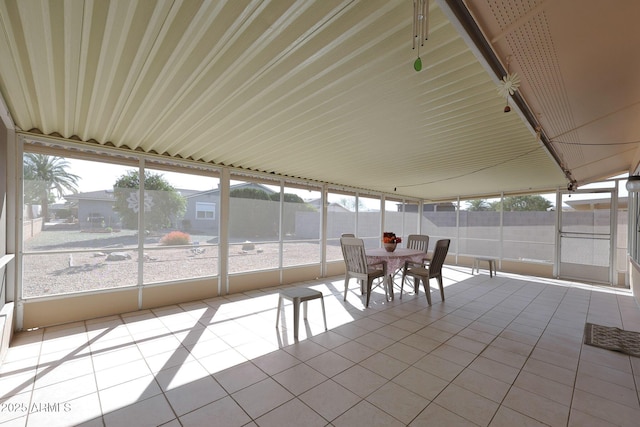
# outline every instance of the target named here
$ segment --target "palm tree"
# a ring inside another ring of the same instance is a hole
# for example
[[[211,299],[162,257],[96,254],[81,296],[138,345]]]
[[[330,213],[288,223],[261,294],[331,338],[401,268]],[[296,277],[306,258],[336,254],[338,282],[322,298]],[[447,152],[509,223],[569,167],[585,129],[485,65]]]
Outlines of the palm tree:
[[[77,187],[79,176],[67,171],[70,166],[69,162],[65,159],[61,157],[32,153],[26,153],[23,160],[24,166],[24,183],[25,203],[30,204],[29,214],[31,218],[32,212],[31,205],[37,203],[41,204],[43,221],[42,228],[48,216],[48,208],[50,200],[55,196],[60,199],[65,191],[77,193]]]
[[[473,199],[475,200],[470,200],[466,203],[468,203],[468,211],[486,211],[490,210],[490,206],[489,205],[485,200],[481,199]]]

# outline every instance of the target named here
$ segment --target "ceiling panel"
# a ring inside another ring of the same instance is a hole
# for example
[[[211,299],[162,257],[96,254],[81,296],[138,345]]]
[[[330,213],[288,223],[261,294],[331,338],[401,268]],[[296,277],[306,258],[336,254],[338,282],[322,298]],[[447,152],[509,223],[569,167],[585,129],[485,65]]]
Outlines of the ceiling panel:
[[[477,1],[463,0],[504,66],[523,77],[520,92],[561,161],[563,167],[569,170],[578,184],[587,183],[634,169],[632,161],[640,143],[640,84],[637,77],[640,73],[640,56],[634,54],[640,47],[640,34],[637,30],[637,20],[640,15],[640,2],[584,0],[551,1],[547,0],[497,0]]]
[[[516,111],[502,113],[506,101],[497,94],[496,77],[489,74],[436,1],[430,5],[430,37],[420,52],[425,68],[417,73],[412,65],[417,53],[411,49],[411,26],[413,9],[412,0],[318,1],[147,1],[68,0],[63,2],[0,0],[0,91],[19,130],[158,154],[430,200],[534,190],[546,190],[567,185],[564,174],[532,129]],[[577,122],[566,96],[549,95],[554,107],[574,121],[548,122],[553,134],[573,129]],[[584,151],[568,146],[563,153],[584,163]],[[527,13],[524,6],[510,20]]]

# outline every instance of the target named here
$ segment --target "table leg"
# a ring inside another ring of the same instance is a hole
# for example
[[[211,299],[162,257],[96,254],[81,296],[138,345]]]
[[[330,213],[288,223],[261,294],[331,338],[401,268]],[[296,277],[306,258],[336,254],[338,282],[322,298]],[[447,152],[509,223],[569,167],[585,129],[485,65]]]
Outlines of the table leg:
[[[294,340],[298,340],[299,319],[300,303],[300,298],[293,298],[294,321]]]
[[[393,301],[394,299],[394,288],[393,275],[389,274],[385,279],[385,292],[387,299],[387,301]]]

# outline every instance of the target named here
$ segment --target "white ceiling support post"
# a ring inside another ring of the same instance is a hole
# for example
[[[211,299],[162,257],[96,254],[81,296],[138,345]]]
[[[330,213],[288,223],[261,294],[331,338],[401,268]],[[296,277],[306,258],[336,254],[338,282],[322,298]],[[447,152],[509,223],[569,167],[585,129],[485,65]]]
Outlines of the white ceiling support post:
[[[321,225],[320,234],[321,256],[321,277],[327,277],[327,258],[326,254],[327,244],[327,223],[328,201],[328,185],[323,183],[321,193]]]
[[[560,227],[560,223],[562,211],[562,194],[559,188],[556,191],[556,199],[555,234],[555,257],[553,265],[553,272],[552,274],[554,278],[559,278],[559,269],[561,258],[561,248]]]
[[[281,179],[280,182],[279,213],[279,217],[278,244],[279,250],[278,259],[279,281],[279,285],[282,285],[283,283],[284,247],[284,241],[285,233],[283,232],[284,228],[284,180]]]
[[[24,145],[23,138],[16,135],[14,139],[16,145],[8,144],[7,159],[12,159],[7,166],[7,251],[12,251],[16,254],[13,271],[15,277],[11,278],[11,269],[7,273],[7,279],[9,284],[13,279],[15,284],[16,318],[16,330],[22,330],[24,317],[24,301],[22,295],[23,284],[22,279],[23,230],[24,212],[24,196],[23,191],[17,191],[23,188],[23,163]],[[9,203],[14,203],[13,207]]]
[[[358,225],[359,227],[359,193],[357,190],[355,193],[355,204],[354,208],[355,214],[355,218],[354,225],[355,223],[354,230],[354,234],[359,237],[358,229],[359,231]]]
[[[457,265],[459,261],[460,243],[460,196],[457,197],[456,208],[456,242],[455,261],[456,265]],[[436,207],[437,209],[437,204]]]
[[[218,295],[225,295],[229,293],[228,263],[229,247],[229,229],[230,207],[230,169],[226,167],[221,170],[220,183],[219,203],[218,250],[219,267]]]
[[[628,257],[637,262],[638,262],[638,240],[639,235],[638,228],[638,218],[640,214],[639,193],[635,192],[628,192],[628,236],[627,253]],[[628,287],[631,283],[630,278],[630,272],[628,268],[627,273],[626,284]]]
[[[404,236],[408,236],[407,232],[406,217],[406,204],[407,200],[404,198],[401,199],[402,212],[401,221],[402,235]],[[385,208],[386,210],[386,205]],[[419,234],[421,233],[416,233]]]
[[[504,191],[501,194],[501,200],[503,201],[501,204],[502,208],[500,211],[499,239],[500,241],[498,259],[498,264],[497,268],[502,270],[502,261],[504,253],[504,209]]]
[[[386,210],[385,203],[386,198],[384,194],[383,194],[380,199],[380,213],[381,211],[380,220],[380,243],[382,240],[382,238],[385,227],[385,214]],[[403,227],[400,231],[400,236],[403,236],[404,229]]]
[[[22,199],[22,191],[18,191],[18,184],[22,182],[21,176],[22,172],[22,144],[16,134],[15,125],[10,114],[2,95],[0,95],[0,129],[2,133],[0,137],[0,179],[4,180],[6,186],[0,189],[0,227],[2,231],[0,235],[4,236],[3,249],[0,253],[0,258],[10,255],[13,259],[4,266],[5,274],[5,299],[0,302],[0,306],[10,302],[18,302],[13,306],[17,313],[15,317],[15,324],[11,329],[21,329],[23,324],[23,305],[21,301],[21,266],[16,257],[21,249],[22,229],[22,217],[21,213]]]
[[[619,180],[615,180],[614,188],[611,193],[610,229],[611,230],[610,255],[610,264],[611,268],[609,270],[610,274],[609,281],[613,286],[618,286],[617,261],[617,242],[618,220],[618,208]]]
[[[144,242],[146,234],[145,231],[145,206],[144,202],[145,190],[145,159],[141,158],[139,161],[138,171],[139,175],[138,204],[138,261],[137,265],[138,269],[137,283],[138,287],[138,309],[142,309],[143,305],[143,283],[144,261]]]

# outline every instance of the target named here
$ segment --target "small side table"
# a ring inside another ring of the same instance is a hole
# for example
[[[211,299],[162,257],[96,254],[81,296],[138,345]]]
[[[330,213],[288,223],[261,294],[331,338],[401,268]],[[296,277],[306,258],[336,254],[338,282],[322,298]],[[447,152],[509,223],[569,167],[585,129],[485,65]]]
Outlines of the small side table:
[[[307,319],[307,301],[315,299],[320,299],[322,308],[325,330],[327,330],[326,316],[322,292],[308,288],[292,288],[280,292],[279,297],[277,313],[276,328],[278,328],[282,307],[283,298],[292,301],[294,312],[294,339],[298,341],[299,315],[300,303],[304,303],[304,319]]]
[[[487,262],[489,266],[490,277],[492,277],[497,274],[496,269],[496,261],[494,258],[484,257],[476,257],[473,264],[472,271],[472,275],[473,275],[475,271],[479,273],[479,265],[481,261]]]

